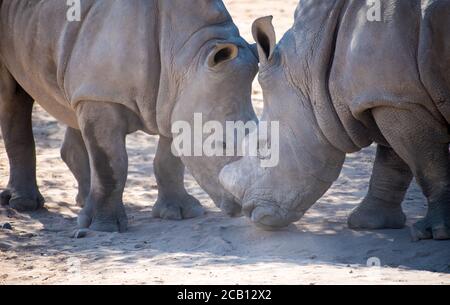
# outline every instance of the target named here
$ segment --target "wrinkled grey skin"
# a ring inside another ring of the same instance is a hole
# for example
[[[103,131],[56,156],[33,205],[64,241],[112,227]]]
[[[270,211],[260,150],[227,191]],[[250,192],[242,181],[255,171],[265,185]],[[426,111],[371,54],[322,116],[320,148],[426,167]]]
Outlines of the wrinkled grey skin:
[[[428,212],[425,218],[414,225],[412,231],[413,239],[450,239],[450,166],[449,161],[450,79],[450,2],[445,0],[428,1],[408,0],[382,1],[383,22],[369,22],[366,17],[368,8],[363,0],[302,0],[297,8],[294,26],[277,45],[270,17],[259,19],[253,24],[253,32],[260,54],[260,82],[263,88],[265,108],[264,120],[280,120],[280,165],[274,168],[261,169],[257,158],[246,157],[225,167],[221,174],[221,182],[242,204],[244,213],[256,223],[267,228],[283,227],[300,218],[328,189],[340,173],[346,154],[358,151],[374,142],[379,144],[368,195],[349,217],[349,227],[357,229],[403,228],[405,220],[401,205],[410,182],[415,177],[428,200]]]
[[[185,191],[183,180],[185,164],[213,199],[230,214],[240,213],[240,208],[219,183],[218,176],[223,166],[233,160],[228,158],[175,157],[170,150],[172,141],[171,124],[179,120],[192,121],[195,112],[202,113],[204,121],[255,120],[255,115],[251,106],[251,83],[257,71],[257,57],[241,36],[221,0],[135,0],[131,1],[107,0],[82,0],[82,22],[70,22],[66,21],[67,1],[53,0],[2,0],[0,4],[0,122],[10,165],[10,178],[7,190],[1,195],[2,203],[21,211],[34,210],[43,206],[44,201],[36,185],[35,160],[35,148],[31,126],[31,111],[34,100],[57,119],[69,126],[62,149],[62,156],[78,180],[79,185],[78,204],[85,205],[78,218],[79,227],[102,231],[124,231],[127,227],[127,219],[122,201],[122,197],[127,175],[126,135],[139,130],[160,136],[154,167],[159,190],[158,200],[153,209],[154,216],[169,219],[193,218],[204,213],[200,203]]]

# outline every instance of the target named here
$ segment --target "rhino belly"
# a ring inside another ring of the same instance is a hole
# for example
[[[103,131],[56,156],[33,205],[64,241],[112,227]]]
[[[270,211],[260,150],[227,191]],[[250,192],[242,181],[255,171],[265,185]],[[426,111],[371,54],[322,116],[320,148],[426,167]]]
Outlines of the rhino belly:
[[[57,83],[57,78],[55,73],[43,73],[38,70],[40,69],[29,69],[21,68],[21,66],[28,67],[26,62],[18,62],[16,58],[9,58],[3,61],[4,63],[13,77],[22,88],[26,92],[45,110],[51,115],[59,121],[73,128],[78,129],[78,125],[75,111],[67,101],[62,90],[60,88]],[[34,66],[31,61],[28,66]]]
[[[64,11],[66,7],[64,2],[52,0],[38,2],[20,1],[3,1],[0,7],[0,59],[20,86],[51,115],[61,122],[75,128],[78,126],[74,111],[66,99],[61,80],[64,69],[63,65],[65,54],[59,43],[63,34],[65,19]]]

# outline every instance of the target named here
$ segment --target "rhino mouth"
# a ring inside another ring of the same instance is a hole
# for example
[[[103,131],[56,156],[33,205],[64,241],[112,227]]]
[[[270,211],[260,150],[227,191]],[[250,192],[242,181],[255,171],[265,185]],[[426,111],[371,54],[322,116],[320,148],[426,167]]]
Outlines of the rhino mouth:
[[[270,173],[254,166],[252,163],[234,163],[224,167],[219,176],[220,183],[233,197],[236,202],[242,207],[242,213],[249,218],[257,226],[267,230],[274,230],[286,227],[301,218],[310,206],[303,205],[304,195],[298,189],[284,186],[283,190],[276,188],[273,182],[267,177]],[[251,170],[255,168],[259,169],[256,172]]]
[[[296,211],[292,211],[284,208],[278,203],[274,200],[269,200],[266,198],[255,197],[243,201],[242,207],[242,211],[245,216],[249,217],[254,224],[259,227],[265,230],[278,230],[286,227],[302,217],[304,213],[299,213]]]

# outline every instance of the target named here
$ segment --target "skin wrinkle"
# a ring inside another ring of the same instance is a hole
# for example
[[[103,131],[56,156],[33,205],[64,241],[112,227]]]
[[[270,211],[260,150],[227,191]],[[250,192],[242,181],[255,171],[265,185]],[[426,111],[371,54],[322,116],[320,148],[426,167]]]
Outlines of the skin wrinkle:
[[[283,202],[279,201],[275,201],[265,197],[259,196],[255,196],[253,197],[249,197],[245,198],[245,202],[246,202],[245,206],[248,206],[252,208],[249,212],[250,216],[252,214],[254,210],[258,207],[263,207],[269,208],[273,210],[277,213],[281,212],[282,216],[282,218],[286,217],[291,214],[290,211],[282,207]]]
[[[439,106],[445,102],[445,99],[442,100],[438,98],[439,99],[434,99],[431,92],[430,91],[425,84],[423,79],[422,72],[419,65],[420,60],[419,57],[419,53],[420,55],[419,49],[422,44],[422,40],[424,39],[422,30],[419,30],[417,40],[418,44],[416,50],[416,72],[418,76],[420,82],[429,99],[430,100],[435,102],[439,109]],[[419,18],[419,29],[422,28],[422,18]],[[442,115],[442,119],[445,120],[444,116],[441,114]],[[420,13],[422,16],[422,9]],[[433,30],[431,30],[433,36]]]
[[[304,65],[304,70],[301,74],[304,80],[303,83],[307,89],[309,88],[308,81],[314,86],[312,83],[312,71],[310,68],[310,62],[314,60],[317,56],[315,54],[322,41],[322,37],[327,35],[324,32],[328,23],[324,23],[319,26],[318,32],[312,33],[312,38],[310,41],[306,57],[303,61]],[[333,10],[339,10],[339,16],[334,27],[333,41],[331,45],[332,50],[330,52],[331,56],[328,65],[324,65],[328,68],[325,74],[325,89],[329,98],[328,104],[330,104],[331,110],[335,110],[334,106],[332,102],[329,88],[330,74],[336,46],[336,42],[341,18],[344,10],[343,9],[345,3],[341,2],[339,8],[334,7]],[[286,78],[294,89],[294,90],[298,96],[298,91],[303,92],[295,83],[297,81],[293,81],[294,85],[292,85],[292,75],[289,64],[281,65],[287,76]],[[293,41],[295,46],[295,58],[301,58],[299,55],[298,48],[303,49],[305,45],[304,43],[299,43],[296,38],[297,22],[290,31],[294,31],[292,37],[294,37]],[[319,106],[315,98],[310,98],[312,94],[307,94],[313,110]],[[336,115],[336,121],[341,125],[340,129],[344,129],[341,119]],[[323,135],[330,144],[331,143],[326,136],[322,126],[319,125]],[[280,42],[280,46],[288,44],[284,39]],[[317,114],[314,110],[315,121],[318,123]],[[332,146],[341,151],[343,150],[334,145]],[[284,36],[286,37],[291,36],[289,32]],[[350,137],[349,138],[352,143],[354,144]],[[303,102],[303,98],[299,99]]]
[[[197,34],[201,34],[201,32],[206,31],[216,32],[211,29],[218,27],[216,28],[223,28],[224,25],[228,25],[232,24],[232,20],[225,20],[227,21],[217,23],[212,25],[204,25],[188,37],[188,39],[184,41],[180,48],[178,48],[178,52],[182,52],[185,47]],[[202,49],[204,45],[208,43],[215,38],[213,37],[212,39],[207,41],[202,45],[201,45],[199,49]],[[221,37],[216,37],[219,38]],[[177,55],[176,53],[175,56]]]
[[[178,77],[174,75],[173,77],[174,81],[175,79],[176,87],[180,89],[176,91],[179,92],[175,98],[174,108],[173,106],[169,116],[171,119],[173,115],[172,113],[175,107],[178,102],[179,96],[182,95],[183,89],[183,84],[186,84],[187,75],[190,73],[192,68],[198,70],[202,68],[200,61],[208,50],[204,48],[208,44],[210,44],[216,40],[219,42],[229,42],[234,43],[229,39],[221,37],[214,37],[207,40],[199,47],[199,50],[206,50],[197,52],[191,60],[194,64],[189,66],[188,69],[181,69],[181,73]],[[181,52],[185,45],[198,34],[203,30],[207,29],[207,25],[199,29],[184,42],[182,48],[177,52]],[[177,56],[178,55],[174,54],[171,61],[172,71],[177,71],[176,67],[175,69]],[[229,24],[231,20],[228,20],[214,25],[212,26],[218,28],[222,25]],[[173,43],[173,47],[176,45]],[[213,111],[211,109],[210,113]],[[213,68],[209,68],[210,70]],[[172,52],[173,55],[173,48]],[[170,120],[173,121],[173,119]]]
[[[69,105],[71,104],[71,101],[67,92],[65,78],[66,78],[67,70],[69,66],[72,56],[73,51],[79,40],[80,34],[84,29],[85,21],[88,20],[92,11],[92,6],[90,6],[86,13],[86,15],[82,18],[81,19],[81,23],[80,27],[78,31],[76,31],[76,36],[73,43],[69,49],[69,54],[67,54],[66,58],[63,63],[61,77],[60,86],[60,88],[63,93],[64,97]],[[76,105],[74,103],[71,109],[75,110],[76,109]]]
[[[289,84],[298,97],[302,105],[308,105],[308,109],[312,110],[312,106],[310,104],[305,102],[305,98],[304,91],[298,86],[296,84],[292,77],[292,73],[290,69],[290,65],[287,64],[287,60],[281,60],[281,65],[284,69],[283,68],[283,72]],[[273,71],[271,70],[279,67],[278,64],[271,63],[270,66],[273,69],[267,69],[263,74],[270,75],[268,71]],[[280,57],[284,59],[286,57],[280,48],[279,51]],[[295,135],[295,133],[289,125],[289,129],[291,134]],[[322,133],[323,139],[331,145],[329,142]],[[296,151],[292,145],[294,145],[290,143],[292,151]],[[301,164],[296,156],[295,155],[297,164]],[[320,177],[314,177],[319,180],[322,181]],[[311,100],[308,94],[307,100]],[[306,152],[311,156],[313,156],[313,154]],[[317,121],[314,117],[314,119],[317,124]],[[319,128],[320,132],[323,131]],[[307,63],[309,61],[304,61]],[[305,149],[307,147],[302,147]],[[305,73],[308,74],[310,73]]]
[[[111,166],[111,164],[106,160],[110,159],[108,155],[98,143],[96,139],[96,129],[92,122],[89,121],[85,123],[85,133],[92,136],[90,145],[92,146],[96,153],[92,155],[92,162],[96,169],[96,174],[97,174],[102,186],[107,188],[111,187],[113,189],[117,189],[117,182],[114,176],[114,171]]]
[[[336,51],[336,39],[340,24],[340,19],[345,2],[339,1],[340,6],[336,9],[336,3],[331,9],[330,16],[334,16],[335,20],[331,25],[327,22],[321,25],[318,32],[314,37],[313,43],[318,44],[312,49],[319,50],[319,55],[315,50],[312,56],[314,62],[319,57],[326,56],[327,61],[324,65],[321,61],[316,76],[320,78],[318,83],[317,79],[313,82],[314,96],[312,100],[314,112],[320,127],[327,140],[336,148],[342,151],[353,151],[358,148],[351,137],[346,133],[345,128],[340,118],[337,114],[332,99],[329,88],[330,77],[330,73]],[[335,138],[333,137],[337,136],[336,130],[342,131],[340,139],[344,143],[339,149]],[[325,113],[332,118],[325,121],[324,118],[317,118],[317,116],[321,116]],[[333,35],[327,35],[324,31],[326,29],[333,32]],[[321,46],[322,40],[318,37],[328,39],[324,41],[325,46]],[[327,40],[332,36],[331,42]],[[337,17],[335,16],[338,10]],[[331,121],[332,126],[329,125]],[[317,86],[320,88],[315,88]]]
[[[160,21],[161,16],[159,8],[159,0],[154,2],[154,10],[155,8],[154,19],[156,21],[154,25],[154,31],[155,39],[158,43],[156,49],[156,55],[159,60],[159,69],[161,75],[161,68],[163,63],[161,57],[161,19]],[[139,117],[144,121],[149,118],[142,117],[144,112],[145,114],[145,111],[140,104],[136,102],[137,107],[139,110]],[[160,82],[161,80],[159,76],[155,80],[154,88],[160,88]],[[155,110],[151,119],[153,122],[157,122],[157,114]],[[151,133],[153,132],[147,128],[146,124],[142,124],[144,127],[146,132]],[[158,124],[155,124],[158,133],[162,133],[160,132]],[[146,101],[149,98],[145,98]],[[156,100],[156,105],[158,102]]]

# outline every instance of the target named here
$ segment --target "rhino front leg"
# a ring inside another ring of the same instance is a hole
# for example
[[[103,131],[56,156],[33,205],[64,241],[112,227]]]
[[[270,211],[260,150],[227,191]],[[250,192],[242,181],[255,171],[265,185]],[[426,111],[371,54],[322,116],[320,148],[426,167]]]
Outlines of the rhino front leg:
[[[85,206],[78,217],[79,228],[89,228],[95,231],[116,232],[124,232],[127,228],[127,218],[122,200],[125,185],[127,177],[128,163],[125,141],[128,129],[122,106],[107,103],[95,102],[82,102],[77,109],[78,120],[86,148],[89,156],[91,177],[90,191],[87,197]]]
[[[68,127],[66,131],[65,136],[61,150],[61,156],[73,174],[77,181],[78,185],[78,193],[76,199],[77,205],[84,207],[90,190],[90,171],[89,156],[84,143],[81,132],[72,128]]]
[[[184,186],[184,171],[185,167],[180,158],[173,155],[171,149],[172,139],[161,136],[160,137],[154,163],[154,169],[158,187],[158,198],[152,212],[154,217],[173,220],[178,220],[198,217],[204,214],[204,210],[199,201],[188,193]]]
[[[397,154],[393,149],[384,146],[378,145],[377,152],[368,193],[360,205],[353,211],[349,217],[348,222],[349,227],[353,229],[399,229],[404,227],[406,221],[406,217],[403,212],[401,206],[413,176],[409,167]]]
[[[33,100],[15,81],[9,73],[0,62],[0,123],[6,151],[9,159],[10,169],[9,183],[6,190],[0,195],[1,203],[19,211],[32,211],[43,207],[44,203],[44,199],[38,189],[36,181],[36,167],[35,144],[32,129],[32,116]]]
[[[442,240],[450,238],[450,168],[448,144],[449,139],[447,127],[436,119],[428,112],[419,106],[410,109],[406,110],[389,108],[385,107],[374,109],[373,114],[380,129],[389,143],[398,154],[409,166],[428,201],[428,211],[426,216],[412,227],[413,240],[430,239]]]

